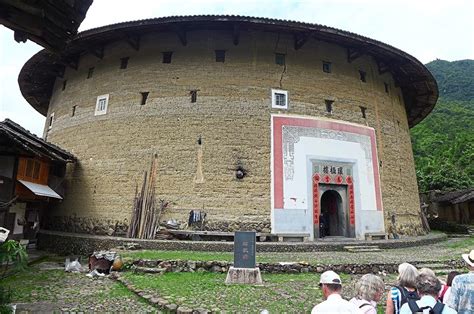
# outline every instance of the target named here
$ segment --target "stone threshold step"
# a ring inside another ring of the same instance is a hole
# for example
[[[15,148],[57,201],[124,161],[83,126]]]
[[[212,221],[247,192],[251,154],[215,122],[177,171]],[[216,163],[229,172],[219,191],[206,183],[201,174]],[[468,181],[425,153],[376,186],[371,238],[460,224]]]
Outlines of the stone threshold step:
[[[162,274],[166,272],[166,268],[152,267],[148,267],[136,266],[134,269],[135,272],[142,273],[158,274]]]
[[[376,245],[356,245],[352,246],[352,245],[350,246],[345,246],[342,248],[347,249],[365,249],[369,248],[370,249],[375,248],[379,249],[380,248]]]

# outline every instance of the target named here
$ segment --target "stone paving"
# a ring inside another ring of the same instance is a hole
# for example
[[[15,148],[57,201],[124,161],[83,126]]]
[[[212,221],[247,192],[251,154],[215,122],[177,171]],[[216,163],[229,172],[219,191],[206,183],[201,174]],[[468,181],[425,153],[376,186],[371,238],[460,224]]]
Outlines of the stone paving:
[[[87,277],[85,273],[65,273],[61,263],[45,262],[33,266],[26,272],[16,275],[12,278],[5,285],[10,287],[14,293],[14,300],[17,305],[17,313],[26,313],[77,312],[86,312],[143,313],[156,313],[156,309],[129,291],[120,284],[108,278],[92,279]]]

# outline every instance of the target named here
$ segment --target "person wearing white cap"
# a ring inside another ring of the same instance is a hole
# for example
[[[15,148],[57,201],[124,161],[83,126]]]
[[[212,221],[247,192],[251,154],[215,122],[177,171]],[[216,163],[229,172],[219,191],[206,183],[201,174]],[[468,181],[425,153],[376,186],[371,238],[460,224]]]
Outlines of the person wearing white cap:
[[[451,288],[451,293],[446,301],[446,305],[454,309],[461,314],[474,313],[474,250],[471,250],[469,254],[462,254],[463,259],[467,264],[467,266],[470,271],[469,273],[456,276],[453,280]]]
[[[325,301],[317,305],[312,309],[311,314],[332,313],[336,314],[339,313],[359,313],[359,309],[353,304],[343,299],[340,294],[342,290],[342,282],[338,274],[332,271],[327,271],[322,274],[320,278],[319,285],[321,287]]]

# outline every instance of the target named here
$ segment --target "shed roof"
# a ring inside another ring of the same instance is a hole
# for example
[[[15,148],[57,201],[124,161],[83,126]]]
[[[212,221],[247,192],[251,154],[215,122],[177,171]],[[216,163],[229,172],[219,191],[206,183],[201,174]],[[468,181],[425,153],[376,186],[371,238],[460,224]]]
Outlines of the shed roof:
[[[19,78],[20,89],[26,100],[41,114],[46,115],[55,79],[63,73],[65,65],[77,68],[78,58],[85,53],[91,53],[99,57],[103,57],[103,48],[109,43],[119,40],[127,40],[134,48],[138,49],[141,35],[152,32],[175,32],[183,45],[187,44],[186,32],[199,29],[223,30],[228,31],[233,40],[234,44],[238,45],[240,32],[246,30],[256,30],[276,32],[285,32],[291,34],[294,39],[294,49],[298,50],[311,38],[339,44],[347,48],[348,63],[363,55],[371,55],[377,62],[379,73],[391,72],[396,83],[402,90],[410,128],[414,126],[430,113],[436,103],[438,96],[438,88],[435,79],[426,67],[414,57],[398,49],[379,41],[349,32],[323,25],[276,19],[229,15],[197,15],[193,16],[176,16],[141,20],[114,24],[85,31],[78,34],[66,48],[63,54],[59,57],[44,50],[36,54],[25,64],[20,73]]]
[[[7,139],[18,145],[23,150],[30,154],[40,157],[47,158],[54,161],[67,162],[73,162],[76,160],[75,156],[59,147],[44,140],[31,133],[16,123],[6,118],[3,122],[0,122],[0,139]]]
[[[460,203],[467,202],[474,200],[474,188],[468,188],[470,189],[458,190],[449,192],[445,192],[438,195],[431,200],[434,202],[447,202],[452,204],[456,204]]]

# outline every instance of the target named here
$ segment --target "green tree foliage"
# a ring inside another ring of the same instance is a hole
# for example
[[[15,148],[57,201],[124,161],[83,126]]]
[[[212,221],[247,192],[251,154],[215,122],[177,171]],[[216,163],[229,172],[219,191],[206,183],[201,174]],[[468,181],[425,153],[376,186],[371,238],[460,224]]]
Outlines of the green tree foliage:
[[[452,62],[437,60],[426,65],[437,79],[440,93],[440,98],[432,113],[420,123],[411,130],[411,134],[413,146],[417,176],[419,187],[422,192],[434,189],[444,190],[468,188],[474,186],[474,60],[465,60]]]

